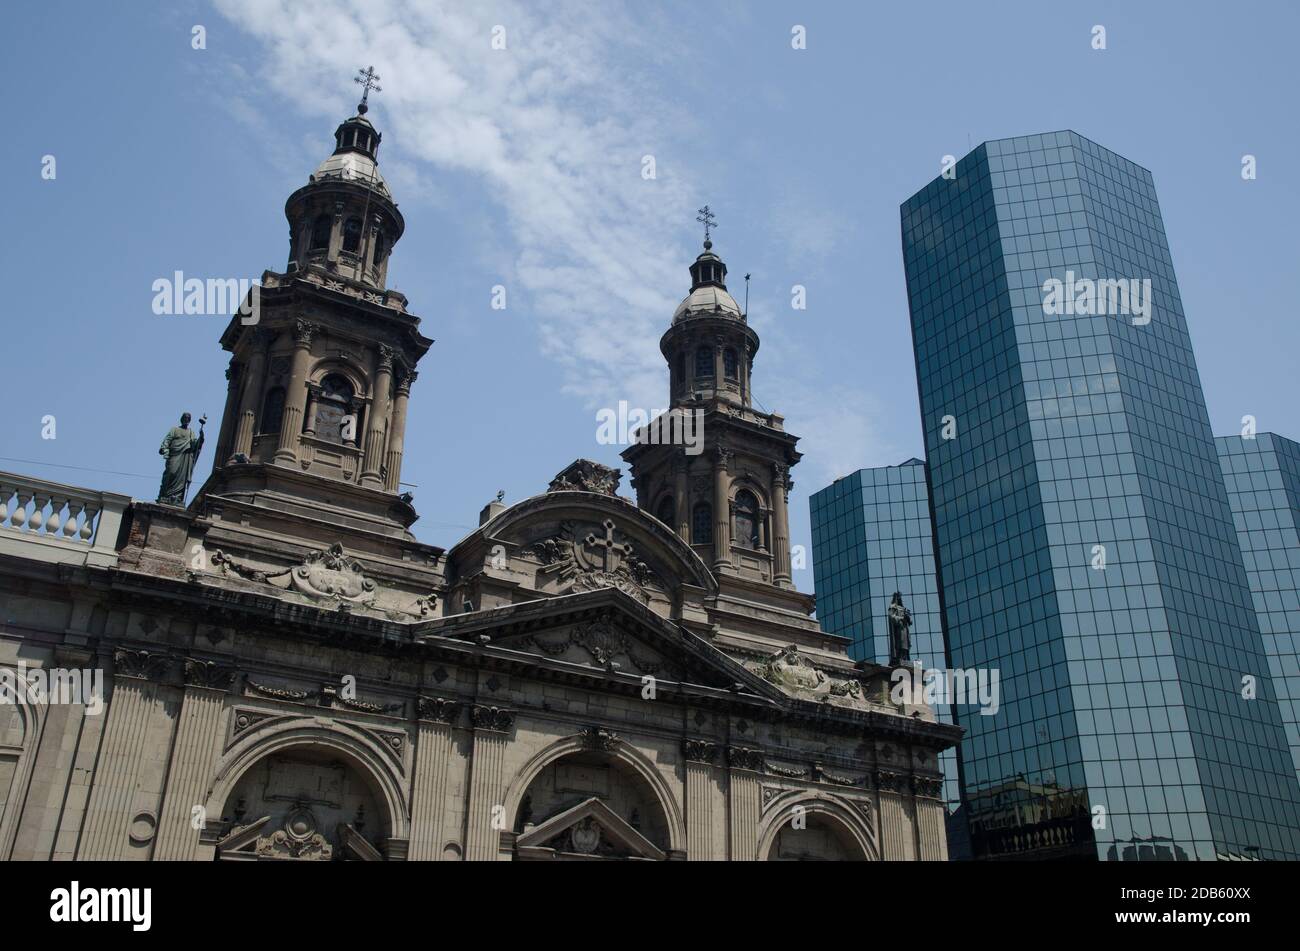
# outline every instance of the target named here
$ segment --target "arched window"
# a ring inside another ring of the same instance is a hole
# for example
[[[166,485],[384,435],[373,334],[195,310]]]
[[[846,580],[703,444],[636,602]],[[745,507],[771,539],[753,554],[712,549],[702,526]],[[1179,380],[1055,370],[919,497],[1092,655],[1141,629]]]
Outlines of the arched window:
[[[675,499],[671,496],[665,496],[660,502],[656,513],[659,520],[670,527],[675,528]]]
[[[356,439],[356,424],[354,419],[349,427],[345,418],[352,412],[353,388],[346,378],[337,374],[331,374],[322,379],[320,395],[317,399],[316,418],[316,436],[321,439],[342,444],[353,444]]]
[[[715,374],[714,369],[714,357],[713,352],[710,348],[704,347],[700,347],[695,354],[695,369],[694,374],[696,378],[713,378]]]
[[[360,219],[356,218],[350,218],[345,221],[343,232],[343,250],[355,253],[359,250],[362,228]]]
[[[677,358],[675,362],[676,368],[677,386],[679,391],[683,391],[686,387],[687,383],[686,378],[686,355],[684,351],[677,353]]]
[[[697,544],[710,544],[713,540],[713,529],[712,506],[706,502],[700,502],[694,506],[692,518],[692,543]]]
[[[332,223],[330,214],[321,214],[316,217],[313,224],[310,245],[310,250],[319,250],[328,249],[330,241]]]
[[[724,377],[728,380],[738,381],[738,363],[736,351],[732,348],[726,348],[724,351]]]
[[[276,434],[280,433],[285,401],[285,390],[279,386],[269,390],[265,397],[258,431],[263,434]]]
[[[754,495],[747,490],[742,490],[735,496],[734,513],[734,541],[738,544],[751,548],[759,548],[759,518],[757,501]]]
[[[378,267],[382,264],[386,252],[385,243],[385,237],[383,231],[375,231],[373,259],[373,266]]]

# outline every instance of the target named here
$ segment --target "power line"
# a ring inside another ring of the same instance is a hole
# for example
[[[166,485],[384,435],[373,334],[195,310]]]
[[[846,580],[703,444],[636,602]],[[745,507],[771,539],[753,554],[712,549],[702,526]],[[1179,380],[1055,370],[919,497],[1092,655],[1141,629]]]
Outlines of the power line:
[[[99,469],[65,464],[60,464],[34,460],[19,459],[7,457],[0,457],[0,461],[68,469],[103,474],[109,474],[154,480],[160,476]]]

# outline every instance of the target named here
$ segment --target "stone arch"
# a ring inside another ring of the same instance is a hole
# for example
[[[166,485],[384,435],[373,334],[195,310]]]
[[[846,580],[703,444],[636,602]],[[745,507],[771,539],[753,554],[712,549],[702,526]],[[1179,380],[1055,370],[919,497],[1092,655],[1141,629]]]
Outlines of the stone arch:
[[[334,354],[314,362],[308,373],[308,383],[319,387],[327,376],[336,375],[343,377],[352,386],[355,396],[363,397],[369,393],[369,374],[362,368],[350,360]]]
[[[7,789],[0,789],[0,794],[4,794],[3,807],[0,811],[0,860],[7,861],[11,856],[36,756],[45,723],[47,708],[44,704],[31,704],[21,687],[7,704],[0,707],[0,717],[10,711],[19,718],[22,735],[19,743],[0,746],[0,751],[12,755],[17,748],[16,762]],[[8,731],[8,724],[0,722],[0,743]]]
[[[640,751],[621,740],[614,740],[611,749],[602,751],[616,763],[630,769],[645,782],[657,800],[665,818],[669,850],[684,850],[686,840],[684,820],[680,806],[671,789],[651,760]],[[539,751],[525,763],[508,787],[504,798],[505,814],[512,821],[518,813],[524,795],[546,767],[568,756],[592,751],[581,736],[572,736],[557,741]]]
[[[872,823],[857,809],[841,797],[820,790],[796,790],[774,799],[764,810],[765,817],[761,822],[758,837],[757,859],[761,861],[768,861],[779,834],[790,820],[792,810],[797,806],[803,807],[808,815],[824,822],[836,832],[841,843],[849,849],[858,853],[851,860],[866,861],[880,860],[880,853]]]
[[[232,746],[218,761],[206,802],[207,816],[219,817],[228,798],[247,771],[269,755],[298,748],[329,750],[357,770],[370,784],[377,800],[387,812],[389,838],[408,839],[410,831],[409,805],[404,786],[389,755],[377,741],[345,723],[338,722],[322,723],[320,718],[296,718],[275,726],[252,733]]]

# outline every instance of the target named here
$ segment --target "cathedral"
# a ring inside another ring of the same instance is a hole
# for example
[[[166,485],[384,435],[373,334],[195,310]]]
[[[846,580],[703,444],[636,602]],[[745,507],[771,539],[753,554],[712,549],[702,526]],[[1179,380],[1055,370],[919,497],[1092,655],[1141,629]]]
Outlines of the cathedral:
[[[489,500],[471,533],[446,549],[415,540],[413,499],[401,490],[407,409],[432,342],[387,275],[406,223],[376,163],[381,139],[363,103],[335,131],[335,148],[284,206],[291,232],[287,267],[263,274],[255,308],[233,315],[219,342],[229,355],[225,409],[205,448],[183,423],[164,442],[167,471],[158,503],[0,471],[0,859],[295,861],[500,860],[946,860],[939,756],[962,732],[891,693],[891,668],[849,658],[846,639],[820,631],[812,598],[792,586],[787,502],[799,451],[781,416],[754,408],[750,380],[760,340],[726,286],[727,267],[709,240],[689,268],[690,288],[661,338],[672,410],[700,420],[703,447],[642,438],[624,452],[632,498],[620,494],[622,471],[578,458],[536,495],[512,505]],[[185,485],[197,448],[214,454],[211,474],[185,505]]]

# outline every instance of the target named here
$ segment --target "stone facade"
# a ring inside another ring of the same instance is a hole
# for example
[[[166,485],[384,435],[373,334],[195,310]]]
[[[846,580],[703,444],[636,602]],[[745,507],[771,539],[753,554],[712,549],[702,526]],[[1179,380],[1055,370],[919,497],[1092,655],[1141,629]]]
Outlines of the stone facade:
[[[748,387],[757,338],[724,288],[725,267],[708,248],[692,268],[693,286],[664,342],[675,406],[703,412],[706,454],[690,458],[677,445],[637,445],[627,452],[638,500],[619,497],[620,472],[581,459],[557,475],[546,492],[512,505],[488,504],[475,531],[447,550],[415,541],[413,499],[398,492],[407,402],[417,363],[430,347],[401,294],[385,288],[388,253],[405,227],[375,166],[379,136],[360,113],[339,127],[336,152],[289,201],[290,268],[265,275],[258,323],[233,319],[221,342],[231,352],[230,389],[211,476],[184,510],[0,472],[0,675],[55,678],[47,696],[13,688],[0,706],[0,858],[166,860],[946,859],[938,755],[961,735],[927,709],[892,702],[887,668],[849,660],[843,638],[823,633],[810,617],[813,600],[790,586],[786,491],[798,454],[779,417],[752,410]],[[692,534],[692,508],[711,504],[707,540]],[[103,673],[103,694],[72,689],[80,674]],[[697,354],[710,341],[713,374]]]

